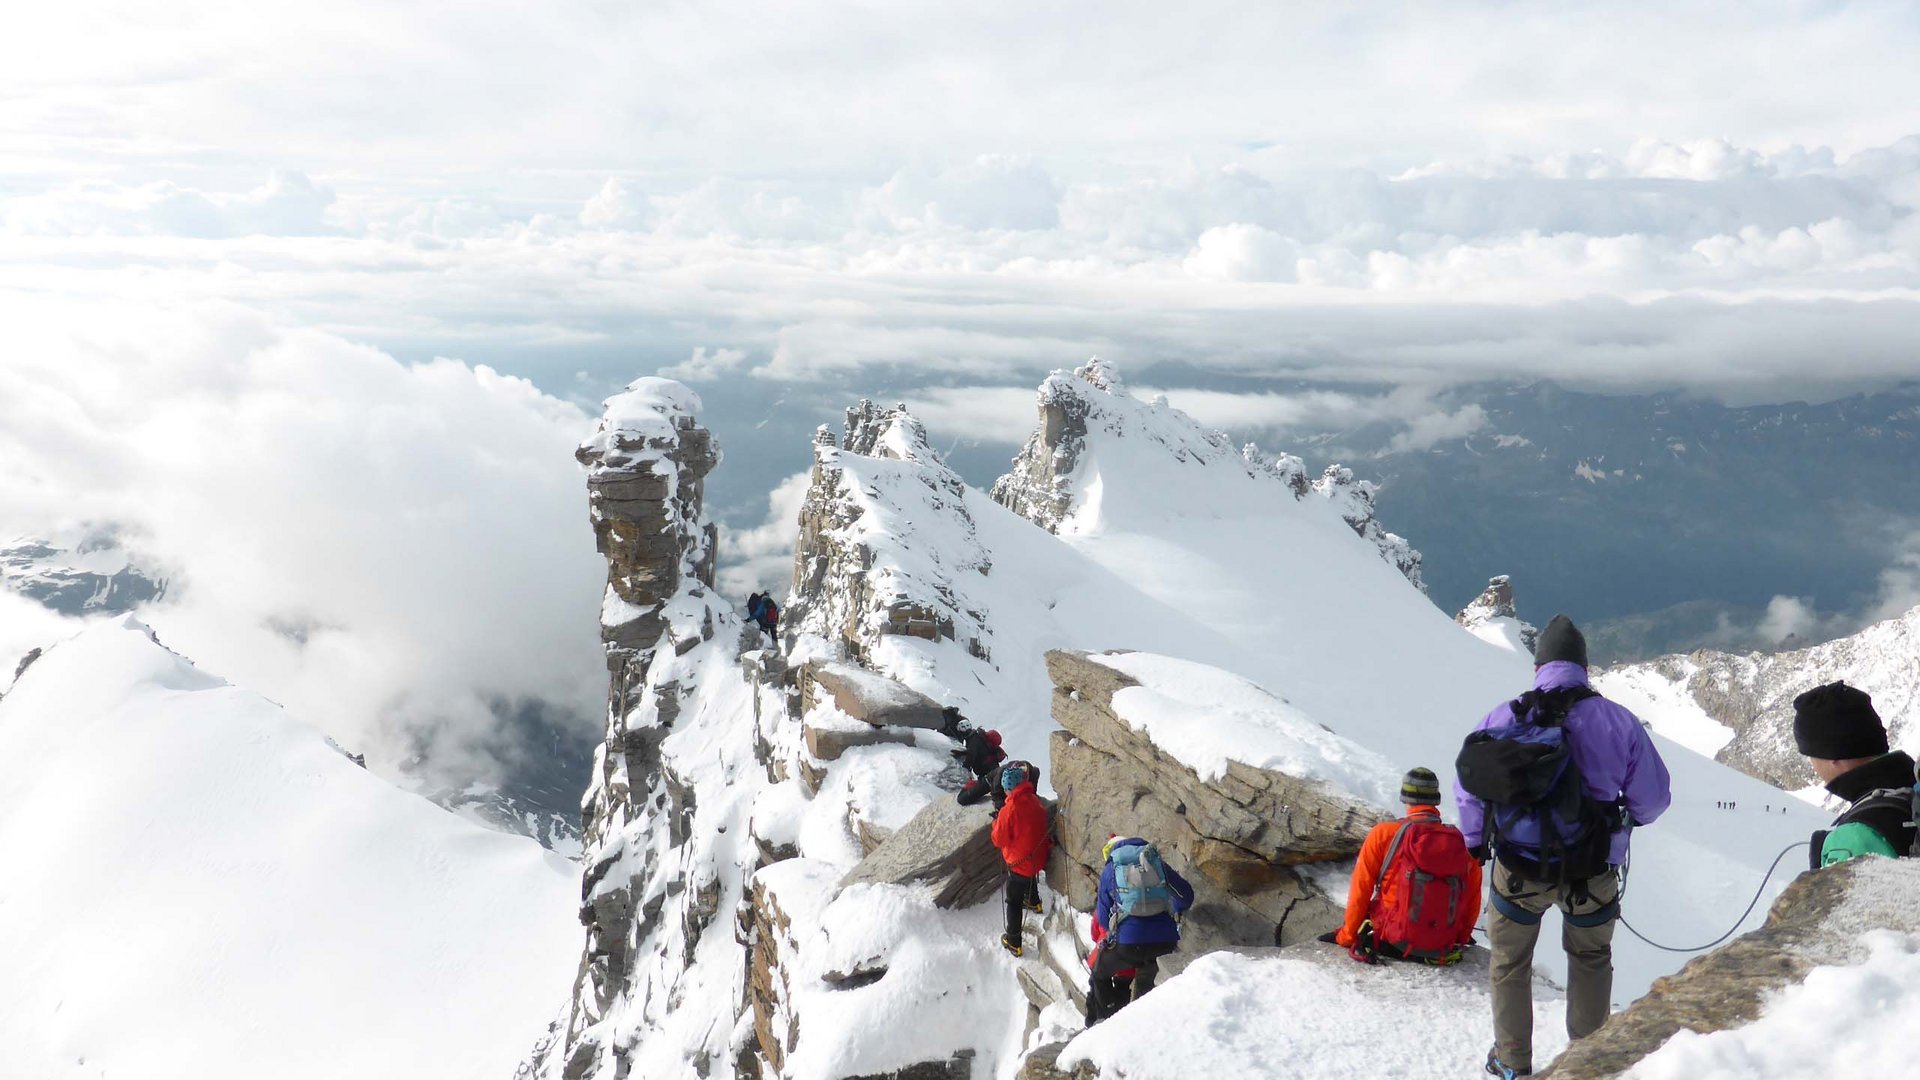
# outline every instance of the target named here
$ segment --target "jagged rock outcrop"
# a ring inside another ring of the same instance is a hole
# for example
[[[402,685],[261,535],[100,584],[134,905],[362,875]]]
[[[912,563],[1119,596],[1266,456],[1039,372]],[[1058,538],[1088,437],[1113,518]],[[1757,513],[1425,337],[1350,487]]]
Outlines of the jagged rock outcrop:
[[[965,484],[928,447],[924,426],[902,406],[883,410],[864,400],[848,410],[842,439],[816,437],[811,481],[800,511],[792,594],[784,621],[792,632],[816,634],[832,642],[851,659],[864,662],[885,636],[902,635],[933,641],[954,640],[976,656],[986,656],[984,614],[965,601],[965,577],[989,574],[992,565],[965,504]],[[888,549],[918,546],[926,557],[909,566],[887,556]],[[943,529],[939,542],[915,545],[917,530]]]
[[[1609,669],[1600,679],[1601,689],[1623,685],[1655,701],[1694,706],[1730,730],[1732,739],[1715,754],[1716,760],[1790,791],[1818,784],[1792,739],[1793,698],[1816,685],[1840,679],[1869,693],[1895,747],[1920,751],[1920,607],[1874,625],[1853,635],[1808,648],[1784,652],[1736,654],[1707,650]]]
[[[1378,547],[1384,559],[1424,593],[1426,588],[1421,571],[1422,556],[1406,539],[1388,531],[1376,520],[1377,485],[1370,481],[1357,479],[1351,469],[1340,465],[1330,465],[1312,485],[1312,491],[1332,503],[1356,534]]]
[[[745,1008],[744,963],[698,964],[694,957],[733,936],[721,913],[742,903],[752,866],[719,847],[730,830],[746,831],[734,802],[762,778],[770,738],[760,719],[787,716],[784,687],[761,687],[741,674],[739,617],[712,591],[716,530],[703,511],[703,479],[719,460],[719,450],[697,419],[699,399],[683,385],[662,379],[640,379],[607,403],[607,413],[577,454],[587,473],[591,525],[609,570],[600,623],[610,677],[606,733],[582,807],[585,846],[580,918],[587,931],[580,971],[565,1014],[520,1073],[543,1080],[618,1080],[661,1060],[691,1062],[701,1076],[731,1071],[734,1027]],[[667,737],[688,728],[700,735],[678,751]]]
[[[1052,781],[1058,794],[1057,843],[1047,879],[1079,908],[1091,911],[1105,842],[1110,831],[1151,837],[1175,865],[1193,873],[1201,899],[1185,920],[1184,957],[1233,946],[1288,943],[1315,935],[1338,923],[1345,898],[1329,898],[1300,875],[1305,864],[1342,862],[1355,856],[1369,828],[1386,817],[1378,809],[1319,783],[1229,760],[1219,777],[1204,778],[1120,717],[1113,695],[1139,682],[1084,653],[1055,650],[1046,655],[1053,683],[1052,714],[1061,727],[1051,740]]]
[[[1211,463],[1232,461],[1251,475],[1272,477],[1299,499],[1310,489],[1302,462],[1291,455],[1268,456],[1250,443],[1236,451],[1222,433],[1206,432],[1158,398],[1147,406],[1163,413],[1168,422],[1153,430],[1138,430],[1111,407],[1115,398],[1131,399],[1114,365],[1096,357],[1070,374],[1056,370],[1038,388],[1039,421],[1013,462],[1012,469],[997,480],[990,491],[992,499],[1050,532],[1058,532],[1076,508],[1075,478],[1081,467],[1090,431],[1096,429],[1159,441],[1178,459]]]
[[[1878,927],[1912,934],[1920,931],[1920,910],[1912,901],[1920,886],[1920,863],[1869,857],[1802,874],[1776,899],[1765,926],[1690,962],[1679,973],[1656,981],[1648,994],[1611,1019],[1600,1031],[1575,1043],[1539,1075],[1544,1080],[1602,1080],[1621,1075],[1683,1030],[1705,1033],[1740,1027],[1756,1019],[1781,989],[1798,984],[1817,966],[1857,964],[1865,955],[1862,933]]]
[[[1538,629],[1518,617],[1510,577],[1501,575],[1492,578],[1483,592],[1454,616],[1455,623],[1485,639],[1508,645],[1531,657],[1536,647]]]

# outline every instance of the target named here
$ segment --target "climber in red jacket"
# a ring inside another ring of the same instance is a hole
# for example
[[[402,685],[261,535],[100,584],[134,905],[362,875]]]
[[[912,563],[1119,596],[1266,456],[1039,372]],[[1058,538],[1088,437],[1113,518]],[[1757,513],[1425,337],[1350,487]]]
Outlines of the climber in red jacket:
[[[1002,945],[1015,957],[1023,954],[1022,910],[1042,911],[1036,880],[1050,853],[1049,820],[1046,808],[1040,801],[1035,787],[1039,774],[1037,767],[1023,760],[1006,763],[1001,772],[1001,786],[1007,793],[1005,804],[994,821],[991,837],[1008,867],[1006,895],[1006,932],[1001,939]]]

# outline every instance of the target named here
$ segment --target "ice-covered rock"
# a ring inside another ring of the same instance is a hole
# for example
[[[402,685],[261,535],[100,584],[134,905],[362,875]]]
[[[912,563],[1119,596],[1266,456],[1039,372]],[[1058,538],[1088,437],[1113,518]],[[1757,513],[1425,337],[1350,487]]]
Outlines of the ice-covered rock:
[[[1537,628],[1518,617],[1510,578],[1502,574],[1492,578],[1483,592],[1455,615],[1455,622],[1477,637],[1531,658],[1534,654],[1538,633]]]
[[[946,908],[967,908],[997,894],[1005,878],[1005,866],[989,835],[992,822],[989,803],[962,806],[951,798],[935,798],[841,879],[841,888],[857,884],[929,884],[935,905]]]
[[[22,537],[0,548],[0,585],[33,600],[54,611],[67,615],[104,615],[128,613],[166,594],[167,578],[140,567],[112,529],[87,530],[63,544]]]

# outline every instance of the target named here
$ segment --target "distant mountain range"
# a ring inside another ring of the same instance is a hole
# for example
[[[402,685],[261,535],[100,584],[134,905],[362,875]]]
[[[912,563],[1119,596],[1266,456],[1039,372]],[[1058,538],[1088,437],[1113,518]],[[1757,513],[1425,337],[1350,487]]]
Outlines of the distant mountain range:
[[[1342,432],[1332,441],[1376,455],[1370,460],[1345,459],[1363,476],[1378,471],[1380,520],[1422,549],[1429,589],[1443,609],[1454,610],[1478,593],[1495,573],[1512,575],[1524,616],[1541,623],[1559,610],[1591,623],[1614,621],[1596,660],[1641,658],[1682,647],[1778,644],[1739,639],[1738,623],[1757,616],[1775,594],[1811,598],[1822,611],[1857,611],[1873,599],[1882,573],[1920,521],[1920,384],[1826,403],[1731,407],[1675,395],[1601,396],[1541,383],[1519,388],[1474,387],[1452,393],[1443,405],[1484,409],[1486,421],[1475,434],[1416,452],[1390,452],[1388,427]]]

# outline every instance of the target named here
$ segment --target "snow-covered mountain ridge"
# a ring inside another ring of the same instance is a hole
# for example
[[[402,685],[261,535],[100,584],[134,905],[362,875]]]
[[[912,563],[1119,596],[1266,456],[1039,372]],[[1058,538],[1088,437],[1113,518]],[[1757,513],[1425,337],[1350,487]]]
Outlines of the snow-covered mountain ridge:
[[[1134,649],[1253,687],[1395,771],[1418,763],[1444,770],[1474,719],[1530,684],[1528,659],[1466,634],[1412,585],[1403,565],[1340,506],[1274,459],[1232,451],[1171,408],[1127,396],[1107,369],[1088,367],[1042,387],[1038,431],[994,497],[963,484],[930,448],[909,411],[856,405],[842,433],[816,435],[780,654],[767,650],[702,578],[704,514],[681,451],[704,444],[686,389],[643,379],[635,391],[667,423],[646,437],[615,436],[636,401],[621,401],[586,450],[594,523],[611,570],[602,632],[615,670],[588,853],[585,962],[579,991],[526,1072],[568,1080],[639,1075],[981,1079],[1013,1076],[1033,1049],[1074,1035],[1084,936],[1084,860],[1049,867],[1038,943],[1019,963],[994,950],[998,905],[981,902],[983,827],[944,796],[958,784],[945,737],[904,718],[951,706],[1002,732],[1011,754],[1040,762],[1067,827],[1090,834],[1152,827],[1133,802],[1085,803],[1118,765],[1071,761],[1048,651]],[[1715,801],[1764,799],[1765,785],[1663,742],[1684,799],[1637,840],[1632,904],[1667,938],[1711,938],[1748,899],[1773,853],[1817,823],[1811,808],[1765,817],[1718,814]],[[1236,889],[1282,887],[1301,903],[1229,925],[1247,946],[1299,941],[1321,930],[1344,868],[1283,878],[1223,848],[1195,846],[1190,864],[1222,902]],[[848,665],[900,687],[886,698],[926,702],[888,720],[826,684]],[[1672,956],[1622,940],[1616,954],[1620,1005],[1677,965]],[[1465,1038],[1439,1053],[1471,1068],[1485,1004],[1468,1000],[1454,1016]],[[1174,756],[1165,748],[1135,753],[1137,790],[1170,789]],[[603,472],[594,445],[658,438],[627,467]],[[1328,1075],[1378,1075],[1351,1049]],[[608,485],[648,492],[617,513]],[[628,595],[621,582],[651,582],[647,596]]]
[[[510,1071],[574,967],[570,904],[578,868],[524,838],[488,831],[384,782],[265,698],[227,684],[160,646],[143,625],[122,616],[45,650],[0,700],[0,1042],[0,1074],[24,1078],[67,1076],[236,1080],[263,1076],[466,1080]]]
[[[1737,654],[1704,650],[1609,669],[1596,680],[1608,694],[1632,707],[1664,734],[1690,748],[1789,791],[1804,792],[1817,801],[1824,793],[1794,745],[1792,700],[1799,694],[1821,683],[1842,680],[1870,694],[1896,748],[1920,754],[1920,607],[1844,638],[1807,648],[1785,652]]]

